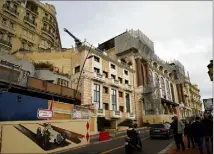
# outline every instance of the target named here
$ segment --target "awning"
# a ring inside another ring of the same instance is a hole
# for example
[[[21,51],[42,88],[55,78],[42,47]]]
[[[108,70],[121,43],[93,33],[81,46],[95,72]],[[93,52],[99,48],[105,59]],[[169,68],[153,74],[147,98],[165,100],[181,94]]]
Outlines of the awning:
[[[173,102],[165,99],[163,98],[161,98],[161,102],[164,103],[168,104],[169,105],[175,106],[179,106],[179,104]]]
[[[34,97],[40,98],[48,100],[52,100],[53,97],[55,101],[56,100],[59,100],[57,101],[68,103],[70,104],[81,105],[81,102],[78,100],[70,97],[60,96],[62,95],[57,95],[57,94],[44,91],[41,91],[25,87],[13,84],[11,84],[11,88],[7,91],[9,92],[21,94]],[[0,82],[0,88],[8,88],[9,84],[7,82],[1,81]]]

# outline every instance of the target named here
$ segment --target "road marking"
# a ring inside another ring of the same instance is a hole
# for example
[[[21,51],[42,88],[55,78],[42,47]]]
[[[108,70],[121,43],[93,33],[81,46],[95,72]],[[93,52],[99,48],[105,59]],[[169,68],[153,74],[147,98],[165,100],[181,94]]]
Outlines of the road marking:
[[[123,145],[121,146],[120,146],[116,148],[105,151],[100,154],[107,154],[108,153],[116,150],[124,147],[124,145]],[[146,137],[141,140],[145,140],[149,138],[150,137]]]
[[[117,137],[104,141],[100,141],[92,143],[87,144],[82,146],[75,147],[71,149],[60,150],[60,151],[54,152],[51,154],[58,154],[64,152],[66,152],[78,149],[86,147],[90,145],[103,143],[113,141],[111,140],[115,140],[126,137],[128,135],[124,135],[124,136]],[[144,134],[144,133],[149,131],[149,130],[145,128],[143,129],[142,129],[140,134]],[[148,137],[144,138],[141,140],[144,140],[148,138]],[[125,147],[123,146],[119,148]],[[117,150],[116,148],[115,150]]]

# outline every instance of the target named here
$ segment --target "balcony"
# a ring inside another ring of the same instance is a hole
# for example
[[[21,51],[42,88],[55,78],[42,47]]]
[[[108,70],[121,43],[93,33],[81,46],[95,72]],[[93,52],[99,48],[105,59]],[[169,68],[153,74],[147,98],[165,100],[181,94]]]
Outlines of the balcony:
[[[125,83],[124,88],[126,91],[131,91],[129,92],[133,91],[133,89],[131,85],[126,84]]]
[[[39,12],[38,14],[38,11],[34,11],[29,8],[26,8],[26,10],[30,13],[31,13],[36,16],[38,16]]]
[[[97,112],[97,116],[100,117],[105,117],[105,109],[98,109]]]
[[[21,37],[26,40],[34,44],[35,44],[35,42],[34,38],[29,38],[29,36],[22,34]]]
[[[121,111],[111,111],[111,115],[110,113],[111,118],[121,118],[122,116],[122,115]]]
[[[3,4],[3,7],[5,11],[16,17],[20,16],[19,15],[19,11],[18,13],[17,9],[13,8],[10,6],[6,4]]]
[[[15,33],[15,31],[12,26],[11,28],[8,24],[7,26],[6,23],[0,23],[0,28],[9,32],[13,34]]]
[[[98,73],[94,72],[93,73],[92,79],[93,77],[93,79],[101,82],[105,82],[105,78],[104,78],[103,74]]]
[[[135,118],[135,114],[133,113],[128,112],[127,114],[126,112],[126,118],[129,119],[134,120]]]
[[[52,25],[53,28],[55,28],[55,22],[50,20],[49,18],[45,17],[43,17],[43,21],[48,23]]]
[[[11,42],[1,39],[0,40],[0,45],[2,45],[6,47],[11,49],[12,47],[12,46]]]
[[[50,33],[52,32],[48,29],[43,27],[42,30],[43,34],[47,35],[47,37],[48,35],[50,39],[51,37],[51,41],[55,41],[55,38],[53,33]]]
[[[29,77],[28,76],[27,88],[35,89],[35,90],[48,93],[52,93],[54,95],[59,95],[67,98],[71,98],[75,99],[74,98],[79,101],[81,100],[81,93],[77,92],[76,94],[76,90],[62,86],[56,84],[50,83],[46,81],[40,79]],[[76,99],[75,97],[76,95]]]
[[[27,16],[25,16],[24,19],[25,22],[31,26],[35,28],[37,25],[38,24],[34,21],[36,20],[31,19]]]
[[[110,79],[109,80],[109,84],[113,86],[119,87],[120,83],[119,85],[119,80],[117,80],[112,78]]]

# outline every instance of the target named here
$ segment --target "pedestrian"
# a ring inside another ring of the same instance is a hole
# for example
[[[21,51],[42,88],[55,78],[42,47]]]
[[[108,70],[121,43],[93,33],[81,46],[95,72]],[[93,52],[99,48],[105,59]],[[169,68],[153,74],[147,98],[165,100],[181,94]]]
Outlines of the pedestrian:
[[[211,151],[214,151],[211,149],[210,151],[210,146],[209,141],[211,141],[211,147],[213,147],[213,127],[212,116],[209,116],[208,118],[208,114],[205,113],[204,116],[204,120],[203,118],[202,123],[204,130],[204,136],[206,148],[207,150],[207,154],[211,154]]]
[[[204,131],[203,126],[200,120],[200,117],[198,116],[196,116],[195,121],[192,125],[193,131],[194,140],[198,147],[200,152],[200,154],[203,154],[203,139]]]
[[[173,119],[174,119],[171,125],[171,128],[173,131],[175,143],[176,143],[177,151],[180,151],[180,145],[182,146],[182,150],[185,151],[185,146],[183,140],[183,135],[185,126],[184,125],[182,121],[178,120],[178,117],[176,116],[175,115]]]
[[[192,149],[195,149],[195,147],[193,135],[193,130],[192,125],[190,120],[190,122],[187,120],[185,125],[184,134],[187,139],[188,145],[187,151],[188,150],[190,149],[190,144],[192,144]]]

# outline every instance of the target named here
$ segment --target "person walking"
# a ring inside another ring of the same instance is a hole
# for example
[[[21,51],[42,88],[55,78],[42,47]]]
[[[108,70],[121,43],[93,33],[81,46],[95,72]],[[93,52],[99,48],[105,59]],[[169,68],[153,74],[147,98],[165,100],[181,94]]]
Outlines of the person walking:
[[[190,148],[191,143],[192,145],[192,149],[195,149],[195,147],[193,135],[193,130],[192,125],[190,120],[190,122],[187,120],[185,125],[184,134],[187,139],[188,146],[187,150],[191,149]]]
[[[195,121],[192,125],[193,131],[194,140],[196,144],[197,144],[199,148],[200,154],[203,154],[203,139],[204,131],[203,126],[200,120],[200,117],[198,116],[197,115]]]
[[[211,149],[210,151],[210,146],[209,141],[211,141],[211,147],[213,147],[213,126],[212,117],[205,113],[204,116],[204,120],[203,118],[202,123],[204,130],[204,136],[205,142],[207,153],[207,154],[211,154],[211,151],[214,151]]]
[[[176,143],[177,151],[180,151],[180,144],[181,146],[183,151],[185,151],[185,146],[183,140],[183,134],[185,126],[182,121],[178,120],[178,117],[176,116],[174,116],[173,121],[171,125],[171,128],[173,131],[175,143]]]

